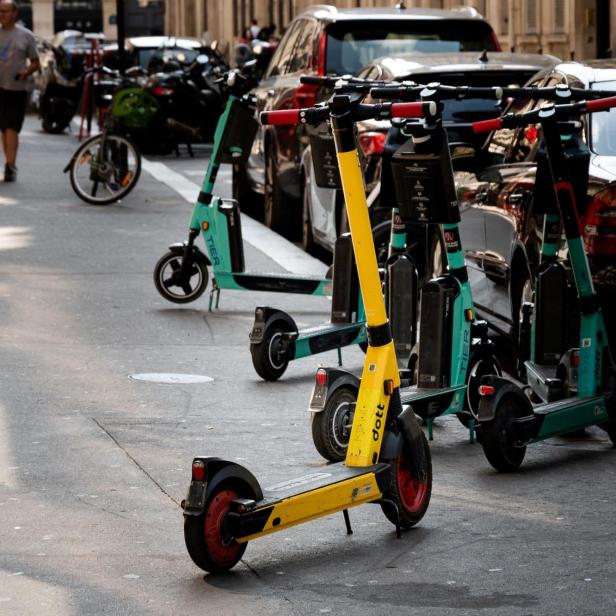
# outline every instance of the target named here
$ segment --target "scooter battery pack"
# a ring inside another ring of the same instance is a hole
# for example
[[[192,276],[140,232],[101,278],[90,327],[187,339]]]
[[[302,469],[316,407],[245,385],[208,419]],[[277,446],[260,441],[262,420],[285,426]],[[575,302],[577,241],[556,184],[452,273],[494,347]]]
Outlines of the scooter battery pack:
[[[421,298],[421,307],[419,339],[418,388],[437,388],[449,386],[451,366],[451,350],[453,338],[453,328],[454,304],[459,292],[458,286],[453,278],[449,276],[442,276],[426,283],[422,289]]]
[[[460,222],[460,217],[452,169],[446,137],[442,137],[432,151],[417,151],[417,146],[412,139],[407,140],[393,155],[391,165],[397,204],[403,219],[408,222],[441,224]]]
[[[236,200],[230,199],[222,199],[218,210],[226,217],[231,263],[232,272],[243,272],[245,268],[240,211],[239,206]]]
[[[535,362],[541,365],[557,365],[563,355],[568,349],[579,346],[579,337],[580,325],[575,292],[568,273],[563,263],[544,263],[538,269],[537,273],[535,315]]]
[[[333,136],[327,124],[324,123],[317,126],[311,133],[309,137],[315,184],[319,187],[323,188],[338,189],[342,188]]]
[[[356,318],[358,308],[359,286],[358,277],[351,236],[348,232],[337,237],[334,252],[331,319],[331,323],[350,323]]]
[[[255,109],[243,101],[237,100],[231,107],[220,146],[221,158],[221,162],[230,164],[244,162],[247,160],[249,154],[258,129],[258,123],[255,117]]]

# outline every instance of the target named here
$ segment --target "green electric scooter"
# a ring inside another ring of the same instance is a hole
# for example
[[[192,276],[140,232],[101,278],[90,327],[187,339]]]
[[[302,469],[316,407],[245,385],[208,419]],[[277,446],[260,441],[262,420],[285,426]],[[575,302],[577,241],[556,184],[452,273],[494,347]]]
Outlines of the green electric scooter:
[[[337,238],[334,251],[331,313],[329,322],[299,330],[293,317],[285,311],[268,306],[258,306],[255,310],[255,319],[250,335],[250,350],[254,369],[263,379],[272,381],[281,377],[291,361],[332,350],[338,351],[338,364],[342,364],[341,351],[343,347],[357,344],[365,350],[367,343],[364,308],[359,286],[351,236],[347,233]],[[405,254],[406,232],[404,225],[396,224],[400,217],[393,211],[388,256],[384,269],[395,288],[400,300],[396,305],[415,305],[417,277],[413,263]],[[324,168],[327,172],[315,173],[314,181],[321,187],[341,189],[333,139],[322,137],[330,132],[311,133],[311,151],[315,170]],[[326,77],[302,76],[302,83],[332,88],[334,95],[349,93],[357,103],[374,87],[385,84],[381,81],[367,80],[350,77]],[[393,313],[388,312],[399,358],[410,352],[415,341],[416,315],[399,310]]]
[[[223,199],[212,194],[220,163],[244,164],[257,130],[254,99],[248,93],[256,82],[251,73],[256,61],[251,61],[239,69],[229,71],[221,81],[229,94],[226,106],[218,121],[214,136],[214,146],[202,186],[190,220],[188,242],[169,245],[169,250],[158,261],[154,270],[154,282],[157,290],[166,300],[182,304],[194,301],[204,293],[209,282],[208,267],[212,268],[213,276],[209,305],[211,311],[214,298],[217,308],[221,289],[226,289],[317,295],[329,295],[331,291],[331,280],[324,278],[285,274],[246,272],[245,267],[239,203],[235,200]],[[194,243],[202,233],[207,252],[207,256]]]
[[[502,128],[519,128],[540,123],[548,162],[557,207],[545,212],[541,260],[537,270],[534,306],[525,306],[523,329],[530,330],[530,358],[525,364],[528,387],[524,389],[509,379],[492,376],[481,378],[479,415],[481,442],[487,459],[497,471],[506,472],[516,470],[523,461],[527,445],[597,424],[606,430],[612,443],[616,444],[616,367],[611,356],[603,317],[594,288],[581,232],[577,202],[587,193],[589,150],[581,135],[580,117],[584,114],[608,110],[616,106],[616,95],[608,98],[564,105],[551,105],[521,114],[508,114],[499,119],[473,125],[477,133]],[[568,277],[564,265],[556,259],[563,226],[573,278],[573,299],[568,291]],[[579,320],[579,337],[573,347],[569,346],[571,298]],[[542,173],[538,165],[537,182]]]
[[[493,343],[488,339],[487,322],[475,320],[470,287],[467,278],[457,227],[442,225],[442,233],[445,240],[448,271],[444,278],[437,278],[423,287],[418,352],[414,354],[409,370],[401,372],[402,382],[412,385],[401,389],[402,404],[411,404],[415,413],[424,419],[431,439],[433,418],[454,413],[469,430],[470,441],[474,442],[474,430],[477,425],[480,399],[478,387],[482,377],[489,374],[500,375],[501,369],[494,355]],[[338,368],[319,368],[310,405],[313,439],[318,452],[331,461],[341,460],[347,446],[359,381],[356,376]],[[393,98],[399,100],[435,100],[474,98],[488,98],[496,100],[512,98],[565,100],[590,96],[598,97],[606,94],[561,86],[547,88],[453,87],[435,83],[424,86],[411,83],[401,85],[393,83],[372,90],[373,98]],[[429,170],[429,162],[437,153],[426,151],[427,163],[422,160],[423,145],[419,149],[408,143],[400,148],[394,159],[396,192],[400,199],[409,199],[417,204],[423,201],[428,209],[434,207],[431,198],[440,182],[450,187],[447,198],[452,204],[456,202],[452,176],[434,173],[425,191],[423,179],[417,180],[417,168]],[[410,205],[404,209],[410,212],[413,220],[429,222],[430,211],[426,213]],[[454,282],[458,280],[459,294]]]

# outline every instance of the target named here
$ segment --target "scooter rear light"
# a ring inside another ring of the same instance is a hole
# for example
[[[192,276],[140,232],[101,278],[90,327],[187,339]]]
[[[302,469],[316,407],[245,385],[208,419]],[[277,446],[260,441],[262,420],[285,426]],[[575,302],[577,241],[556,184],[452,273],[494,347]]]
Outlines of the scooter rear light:
[[[358,141],[364,155],[367,157],[377,154],[381,154],[384,150],[386,138],[386,134],[378,131],[370,131],[359,134]]]
[[[480,385],[479,388],[479,394],[482,396],[492,396],[494,393],[494,387],[490,385]]]
[[[580,364],[580,356],[579,351],[573,351],[572,354],[571,360],[571,364],[573,368],[578,368]]]
[[[321,386],[325,386],[327,383],[327,374],[326,370],[322,369],[318,369],[316,373],[316,381],[317,385]]]
[[[585,246],[589,256],[611,257],[616,256],[616,186],[609,186],[594,195],[583,218],[583,230]]]
[[[192,475],[194,481],[205,481],[205,463],[201,460],[194,460],[192,466]]]

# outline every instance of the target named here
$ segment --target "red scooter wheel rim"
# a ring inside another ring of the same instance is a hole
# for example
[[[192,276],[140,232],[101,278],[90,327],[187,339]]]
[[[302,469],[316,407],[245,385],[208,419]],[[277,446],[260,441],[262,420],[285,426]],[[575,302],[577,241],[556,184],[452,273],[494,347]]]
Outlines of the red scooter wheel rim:
[[[397,465],[397,480],[399,495],[402,502],[408,512],[416,512],[420,510],[427,493],[428,487],[428,481],[421,482],[413,476],[412,471],[411,457],[404,451],[398,456]]]
[[[225,563],[235,561],[242,547],[240,544],[232,540],[228,535],[225,528],[225,517],[229,510],[231,501],[238,499],[238,494],[232,490],[226,489],[216,494],[209,504],[206,513],[204,527],[205,539],[208,553],[213,560],[219,564],[224,565]]]

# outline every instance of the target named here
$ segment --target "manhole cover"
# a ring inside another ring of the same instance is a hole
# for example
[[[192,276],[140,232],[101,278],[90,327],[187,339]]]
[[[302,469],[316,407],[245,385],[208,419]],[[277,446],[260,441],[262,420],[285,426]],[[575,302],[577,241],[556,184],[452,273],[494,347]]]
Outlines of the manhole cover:
[[[141,373],[139,374],[128,375],[130,379],[137,380],[160,383],[177,384],[186,384],[205,383],[213,381],[213,378],[208,376],[191,374],[167,373]]]

